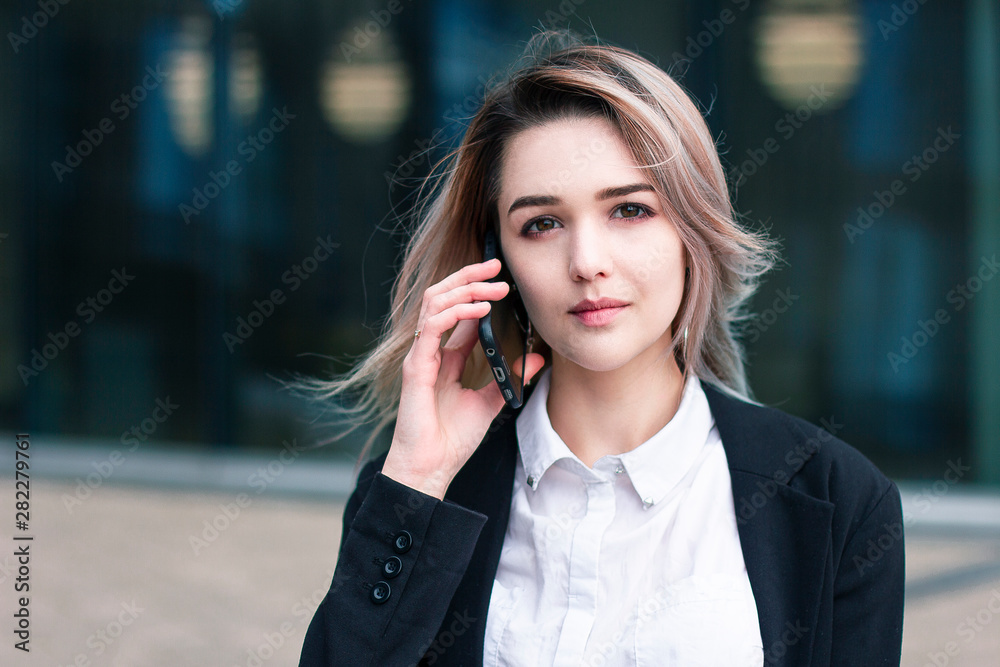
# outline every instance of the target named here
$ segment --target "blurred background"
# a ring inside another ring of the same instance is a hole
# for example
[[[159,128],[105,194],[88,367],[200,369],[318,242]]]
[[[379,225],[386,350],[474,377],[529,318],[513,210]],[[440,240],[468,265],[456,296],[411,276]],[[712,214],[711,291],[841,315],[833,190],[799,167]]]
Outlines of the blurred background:
[[[353,486],[353,464],[366,432],[317,450],[309,447],[328,434],[316,409],[280,387],[296,374],[326,377],[369,348],[380,328],[407,229],[396,218],[411,204],[421,176],[460,138],[492,75],[502,72],[540,27],[569,27],[641,53],[677,77],[704,110],[747,225],[765,227],[782,241],[785,262],[759,290],[746,332],[750,381],[758,400],[820,424],[863,452],[903,488],[915,588],[907,608],[927,629],[907,632],[908,664],[986,664],[1000,653],[993,629],[964,640],[963,615],[1000,607],[1000,279],[1000,10],[995,0],[641,0],[282,2],[271,0],[154,1],[4,0],[0,8],[0,250],[0,432],[31,435],[43,530],[52,536],[39,586],[73,562],[85,572],[42,597],[37,632],[50,660],[68,664],[81,652],[96,664],[254,664],[249,653],[287,616],[296,630],[264,662],[293,665],[305,628],[291,606],[332,575],[343,498]],[[126,636],[99,653],[88,641],[147,580],[158,539],[180,549],[157,585],[191,593],[159,607],[157,649]],[[212,547],[210,568],[196,543],[220,511],[243,491],[258,499],[225,547]],[[262,586],[262,558],[272,567],[259,597],[273,602],[273,614],[250,603],[246,586]],[[302,523],[283,540],[260,540],[289,514]],[[243,627],[215,643],[209,623]],[[6,448],[0,470],[13,475],[13,448]],[[220,584],[217,573],[235,567],[244,575]],[[57,618],[80,635],[54,632]]]

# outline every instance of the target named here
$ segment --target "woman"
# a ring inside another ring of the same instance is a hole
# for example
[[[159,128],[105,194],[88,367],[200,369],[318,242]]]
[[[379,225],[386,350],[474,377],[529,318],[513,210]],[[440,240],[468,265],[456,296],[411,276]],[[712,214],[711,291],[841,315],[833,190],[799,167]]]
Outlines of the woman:
[[[564,32],[536,35],[521,66],[491,89],[423,208],[395,290],[390,323],[380,344],[350,376],[327,387],[331,395],[363,387],[360,415],[396,423],[389,451],[365,466],[346,508],[341,548],[331,589],[314,616],[303,645],[302,665],[763,665],[896,665],[900,658],[903,593],[902,523],[899,490],[862,455],[824,430],[750,400],[736,330],[758,279],[774,260],[768,241],[736,224],[715,144],[696,107],[669,75],[630,51],[585,43]],[[537,348],[512,364],[533,382],[520,409],[506,407],[477,346],[477,322],[513,288],[524,302]],[[484,233],[496,232],[503,257],[481,263]],[[491,282],[504,265],[513,280]]]

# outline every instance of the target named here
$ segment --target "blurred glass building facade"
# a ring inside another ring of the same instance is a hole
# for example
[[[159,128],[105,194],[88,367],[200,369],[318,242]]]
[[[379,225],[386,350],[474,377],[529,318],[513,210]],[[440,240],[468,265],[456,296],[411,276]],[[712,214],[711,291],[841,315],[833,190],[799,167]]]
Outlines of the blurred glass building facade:
[[[939,478],[956,458],[973,467],[966,480],[1000,484],[1000,282],[995,258],[1000,246],[1000,20],[995,0],[728,0],[668,2],[388,0],[359,3],[266,0],[38,2],[3,2],[0,21],[6,35],[0,73],[0,429],[118,439],[136,427],[146,436],[201,447],[277,448],[285,438],[315,439],[314,414],[273,380],[340,370],[321,355],[349,359],[365,350],[379,329],[404,234],[394,216],[410,204],[420,177],[462,132],[482,96],[484,81],[510,63],[535,29],[568,26],[642,53],[678,77],[704,108],[729,170],[738,211],[782,240],[785,262],[754,299],[758,317],[746,330],[751,383],[759,400],[821,424],[860,449],[894,477]]]

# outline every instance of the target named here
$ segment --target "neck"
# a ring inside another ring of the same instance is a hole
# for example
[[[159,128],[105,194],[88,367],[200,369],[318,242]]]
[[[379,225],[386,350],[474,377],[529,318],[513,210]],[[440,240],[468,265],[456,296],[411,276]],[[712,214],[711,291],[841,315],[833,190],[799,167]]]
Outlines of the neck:
[[[660,363],[631,363],[612,371],[591,371],[553,354],[547,409],[552,427],[574,454],[590,468],[602,455],[627,453],[649,439],[670,421],[678,409],[683,390],[684,377],[671,353]]]

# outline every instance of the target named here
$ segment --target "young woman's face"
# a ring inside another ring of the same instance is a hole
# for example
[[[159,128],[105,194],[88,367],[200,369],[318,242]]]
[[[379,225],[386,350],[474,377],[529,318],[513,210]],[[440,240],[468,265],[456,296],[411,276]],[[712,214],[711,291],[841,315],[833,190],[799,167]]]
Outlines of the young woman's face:
[[[603,119],[570,119],[554,121],[516,134],[509,142],[502,167],[499,206],[502,250],[536,331],[552,349],[554,366],[567,362],[594,371],[614,370],[630,364],[652,364],[669,349],[673,321],[682,298],[685,273],[684,248],[666,209],[612,126]]]

